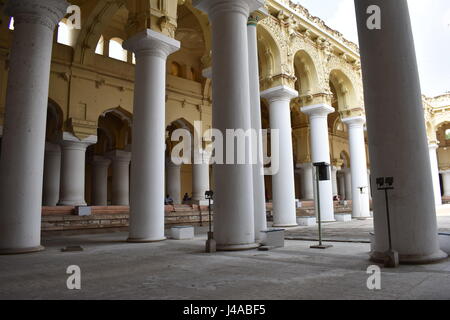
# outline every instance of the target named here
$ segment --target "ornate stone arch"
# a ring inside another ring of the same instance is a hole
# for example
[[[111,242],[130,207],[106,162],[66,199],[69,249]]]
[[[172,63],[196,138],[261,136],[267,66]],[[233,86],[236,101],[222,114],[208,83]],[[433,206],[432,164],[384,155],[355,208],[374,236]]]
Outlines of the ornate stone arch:
[[[330,71],[329,78],[331,91],[336,95],[337,103],[338,111],[343,112],[341,111],[349,110],[361,107],[360,101],[358,97],[357,91],[355,87],[355,83],[345,72],[340,69],[334,69]],[[334,91],[331,87],[334,87]]]
[[[345,110],[363,107],[364,103],[363,95],[362,80],[361,75],[359,69],[355,69],[355,65],[348,62],[342,57],[335,56],[331,56],[331,57],[326,66],[326,71],[328,75],[328,79],[334,85],[345,84],[346,89],[343,90],[348,90],[350,95],[344,108],[341,107],[341,109]],[[334,80],[331,76],[335,76]]]
[[[282,73],[282,63],[281,56],[282,58],[282,53],[279,40],[276,35],[273,31],[274,25],[269,23],[265,23],[266,20],[271,20],[270,17],[265,19],[260,23],[259,23],[257,28],[258,46],[258,52],[260,68],[260,78],[269,80],[278,74]]]
[[[80,31],[75,47],[73,60],[78,63],[85,64],[87,63],[89,57],[94,55],[97,44],[102,34],[102,32],[108,23],[121,8],[125,7],[127,0],[117,0],[113,1],[109,0],[101,0],[97,1],[88,1],[81,5],[81,12],[89,12],[89,14],[85,15],[83,27]]]

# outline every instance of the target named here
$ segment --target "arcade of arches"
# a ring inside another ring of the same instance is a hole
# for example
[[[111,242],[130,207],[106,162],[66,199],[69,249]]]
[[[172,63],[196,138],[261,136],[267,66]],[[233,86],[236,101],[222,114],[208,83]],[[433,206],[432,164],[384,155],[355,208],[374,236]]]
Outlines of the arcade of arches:
[[[374,191],[374,177],[390,174],[407,189],[410,184],[423,183],[422,188],[409,190],[409,197],[418,198],[427,213],[411,219],[407,227],[400,222],[403,216],[399,213],[393,224],[407,234],[425,228],[416,239],[427,239],[428,244],[408,245],[413,235],[396,240],[402,261],[422,263],[444,258],[430,232],[435,234],[435,206],[450,200],[450,94],[432,98],[422,96],[420,107],[410,113],[422,115],[422,123],[415,118],[396,118],[410,124],[398,127],[409,131],[409,137],[386,130],[378,122],[390,105],[372,109],[374,92],[384,91],[383,84],[366,89],[374,81],[363,83],[364,61],[358,47],[302,7],[287,0],[201,0],[155,1],[126,0],[70,1],[82,9],[82,28],[70,29],[64,16],[68,3],[63,0],[39,0],[39,7],[31,0],[10,0],[2,12],[0,35],[0,60],[3,65],[0,78],[0,126],[2,134],[0,177],[0,253],[40,251],[41,204],[49,212],[64,212],[78,206],[91,206],[95,210],[130,210],[129,241],[146,242],[164,240],[165,198],[168,194],[176,206],[183,203],[183,195],[188,194],[188,204],[204,206],[204,193],[211,188],[215,191],[215,235],[219,251],[255,248],[261,230],[266,228],[266,200],[272,211],[274,227],[296,226],[296,199],[308,203],[316,198],[312,162],[331,163],[331,180],[320,182],[320,203],[324,221],[333,221],[337,199],[348,200],[354,218],[369,218],[381,206]],[[167,159],[175,143],[169,139],[174,130],[182,128],[194,132],[194,121],[202,121],[204,131],[213,128],[280,129],[280,173],[263,178],[256,175],[258,168],[246,165],[173,164]],[[406,179],[400,167],[393,171],[374,153],[387,151],[379,146],[377,136],[384,139],[389,134],[386,145],[401,143],[391,155],[395,162],[406,157],[395,153],[421,152],[426,144],[426,158],[408,157],[410,162],[418,162],[423,170],[414,181]],[[378,253],[383,252],[384,216],[375,225]],[[400,195],[393,210],[410,210],[404,195]],[[407,78],[417,79],[416,70],[396,70]],[[380,3],[384,10],[402,10],[389,5]],[[373,64],[376,58],[368,55],[365,64]],[[420,98],[419,92],[412,98],[414,107]],[[408,107],[398,106],[398,114]]]

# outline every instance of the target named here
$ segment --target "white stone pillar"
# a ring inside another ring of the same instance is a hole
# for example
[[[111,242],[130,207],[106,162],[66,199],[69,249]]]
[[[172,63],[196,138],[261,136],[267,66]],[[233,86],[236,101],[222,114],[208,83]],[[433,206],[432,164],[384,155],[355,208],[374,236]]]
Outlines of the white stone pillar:
[[[44,170],[43,189],[43,195],[42,206],[56,206],[59,200],[60,182],[61,158],[61,149],[59,145],[47,142],[46,141],[45,148]]]
[[[250,90],[251,120],[251,126],[255,131],[257,135],[257,141],[252,141],[252,144],[256,144],[257,152],[257,163],[253,165],[253,190],[254,212],[255,240],[260,240],[261,231],[267,229],[265,192],[264,176],[263,159],[263,145],[262,134],[260,94],[259,71],[258,55],[257,36],[257,25],[259,18],[258,14],[255,13],[250,16],[247,26],[248,38],[249,62]]]
[[[314,190],[313,171],[313,167],[312,163],[304,163],[302,164],[297,164],[297,168],[301,168],[301,172],[302,198],[301,200],[313,200],[314,198]]]
[[[2,150],[0,162],[0,254],[32,252],[42,250],[40,243],[41,215],[46,124],[50,68],[53,43],[54,29],[59,20],[65,15],[68,3],[62,0],[42,0],[38,1],[24,0],[7,1],[5,10],[6,16],[14,16],[15,26],[10,54],[7,90],[5,106],[5,116],[2,141]]]
[[[344,168],[346,169],[342,169],[341,171],[343,174],[345,189],[345,199],[348,200],[352,200],[352,180],[351,169],[349,168]]]
[[[261,93],[262,97],[267,99],[269,103],[270,121],[271,130],[279,130],[279,168],[278,172],[272,176],[273,209],[273,225],[276,227],[288,227],[297,226],[296,217],[295,190],[292,137],[290,100],[298,96],[298,92],[286,86],[280,86],[269,89]]]
[[[370,210],[368,189],[367,170],[366,148],[365,147],[364,130],[365,118],[361,116],[346,118],[341,121],[348,126],[351,164],[351,176],[352,208],[352,217],[361,219],[370,217]]]
[[[164,206],[165,138],[165,113],[166,75],[166,61],[168,55],[179,49],[180,42],[149,29],[125,41],[124,48],[135,53],[136,58],[133,118],[133,142],[131,166],[130,205],[130,218],[129,237],[128,242],[148,242],[164,240],[164,221],[165,217]]]
[[[433,186],[433,189],[436,207],[442,205],[442,200],[440,183],[439,174],[438,162],[437,153],[438,145],[434,143],[429,145],[429,153],[431,168],[431,174]]]
[[[93,206],[108,206],[108,171],[111,160],[105,157],[99,156],[94,156],[91,163],[92,165],[92,202],[91,200]]]
[[[331,171],[332,187],[333,197],[338,196],[338,188],[337,173],[340,169],[340,167],[334,166],[331,167]]]
[[[210,174],[209,169],[209,155],[206,151],[202,150],[201,153],[200,159],[202,159],[202,163],[193,163],[192,168],[192,187],[193,191],[192,195],[192,199],[195,203],[202,204],[208,203],[205,197],[205,192],[210,189],[210,184],[209,180]]]
[[[328,114],[334,112],[334,108],[325,104],[320,104],[318,105],[313,105],[301,108],[301,111],[309,116],[311,129],[311,146],[312,162],[314,163],[323,162],[330,163],[330,155],[327,118]],[[335,221],[334,214],[334,210],[332,186],[331,180],[327,181],[321,181],[319,184],[320,194],[320,201],[321,217],[323,222]]]
[[[450,197],[450,170],[447,170],[442,172],[443,185],[444,197]]]
[[[86,206],[85,195],[85,174],[86,154],[86,150],[88,146],[97,142],[97,136],[91,136],[81,141],[70,133],[64,132],[61,144],[62,153],[61,162],[60,198],[58,205],[63,206]]]
[[[175,164],[169,159],[166,163],[166,187],[167,193],[173,200],[174,204],[181,205],[181,165]]]
[[[411,24],[406,0],[387,1],[383,0],[355,0],[364,86],[366,114],[372,175],[375,179],[379,177],[394,177],[394,190],[390,192],[391,231],[393,249],[399,252],[400,263],[428,263],[448,257],[439,248],[435,204],[433,190],[422,99]],[[373,195],[375,242],[372,260],[383,261],[388,247],[388,238],[384,192],[375,191]],[[381,29],[373,30],[367,28],[368,8],[375,5],[381,9]]]
[[[251,128],[249,80],[247,23],[249,14],[263,5],[265,1],[259,0],[197,0],[193,2],[196,7],[208,13],[212,28],[212,76],[213,98],[213,128],[218,129],[225,137],[226,129],[241,129],[245,131]],[[255,238],[252,166],[247,160],[246,164],[217,164],[213,166],[215,189],[215,200],[214,234],[218,250],[240,250],[256,248]]]
[[[130,169],[131,153],[126,151],[120,150],[115,150],[107,154],[112,162],[112,180],[111,189],[112,201],[112,205],[129,206],[129,201],[130,195],[129,191],[130,181],[129,177],[130,175]]]

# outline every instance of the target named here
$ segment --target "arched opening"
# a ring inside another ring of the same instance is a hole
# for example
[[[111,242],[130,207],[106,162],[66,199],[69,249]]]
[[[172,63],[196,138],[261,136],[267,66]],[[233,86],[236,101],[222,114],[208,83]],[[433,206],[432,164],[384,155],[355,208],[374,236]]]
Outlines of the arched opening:
[[[270,33],[262,24],[258,24],[257,28],[258,40],[258,52],[259,68],[260,78],[264,80],[273,79],[271,78],[281,73],[281,65],[280,56],[281,58],[280,50],[277,43],[274,39]]]
[[[10,31],[11,30],[14,30],[14,18],[12,17],[11,16],[8,27]]]
[[[203,67],[201,60],[205,53],[205,46],[206,48],[204,32],[198,18],[196,17],[188,6],[188,4],[178,6],[177,11],[178,17],[177,21],[178,25],[174,38],[180,41],[181,49],[168,57],[168,73],[173,76],[183,78],[191,81],[200,82],[201,80],[199,76],[198,76]]]
[[[296,89],[299,93],[300,97],[301,96],[312,94],[319,92],[319,83],[317,71],[314,62],[309,54],[303,50],[296,52],[294,59],[294,64],[295,74],[297,78],[296,85]]]
[[[128,60],[128,52],[122,47],[123,43],[123,40],[119,38],[115,37],[116,38],[111,38],[109,41],[109,57],[118,60],[125,62],[129,61]]]
[[[173,162],[172,156],[176,158],[187,157],[189,154],[193,156],[192,152],[194,143],[194,127],[190,122],[183,118],[172,121],[166,128],[166,194],[172,199],[174,204],[188,204],[192,198],[193,192],[193,164],[178,164]],[[185,134],[191,137],[188,151],[183,148],[179,153],[179,146],[186,144],[185,138],[184,134],[178,141],[172,141],[172,139],[174,132],[181,129],[186,130]],[[184,195],[187,195],[187,199],[183,201]]]
[[[100,55],[104,55],[104,46],[105,44],[104,37],[105,36],[101,35],[96,47],[95,52],[96,54]]]

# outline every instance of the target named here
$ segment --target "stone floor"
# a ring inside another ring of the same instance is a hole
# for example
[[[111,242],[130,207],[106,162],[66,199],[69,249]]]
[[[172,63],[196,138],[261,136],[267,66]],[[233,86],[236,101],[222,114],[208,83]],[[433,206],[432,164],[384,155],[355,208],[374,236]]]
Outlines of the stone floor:
[[[350,222],[341,222],[325,223],[323,224],[322,233],[324,240],[333,241],[357,242],[370,243],[369,233],[373,231],[373,218],[363,220],[354,220]],[[297,240],[318,240],[318,229],[315,225],[314,227],[298,227],[290,229],[286,232],[286,239]],[[439,232],[450,232],[450,215],[442,215],[437,217]]]
[[[422,266],[402,266],[397,269],[382,269],[381,280],[381,290],[371,291],[366,286],[369,275],[365,272],[370,264],[368,260],[369,243],[333,243],[334,247],[322,252],[308,248],[314,242],[291,240],[286,241],[286,247],[269,251],[251,251],[207,254],[203,252],[206,229],[199,229],[195,239],[190,241],[169,240],[150,244],[132,244],[124,242],[127,234],[122,232],[75,235],[60,235],[46,236],[43,241],[47,251],[28,255],[0,256],[0,299],[221,299],[414,299],[450,299],[450,259],[438,264]],[[81,290],[68,290],[66,286],[67,275],[66,270],[69,265],[78,265],[81,269]],[[370,226],[370,222],[353,221],[344,226],[340,224],[328,225],[329,229],[344,230],[354,238],[353,231]],[[70,245],[81,245],[85,251],[63,253],[60,249]],[[441,227],[450,227],[450,218],[439,218]],[[305,231],[312,232],[307,227]]]

